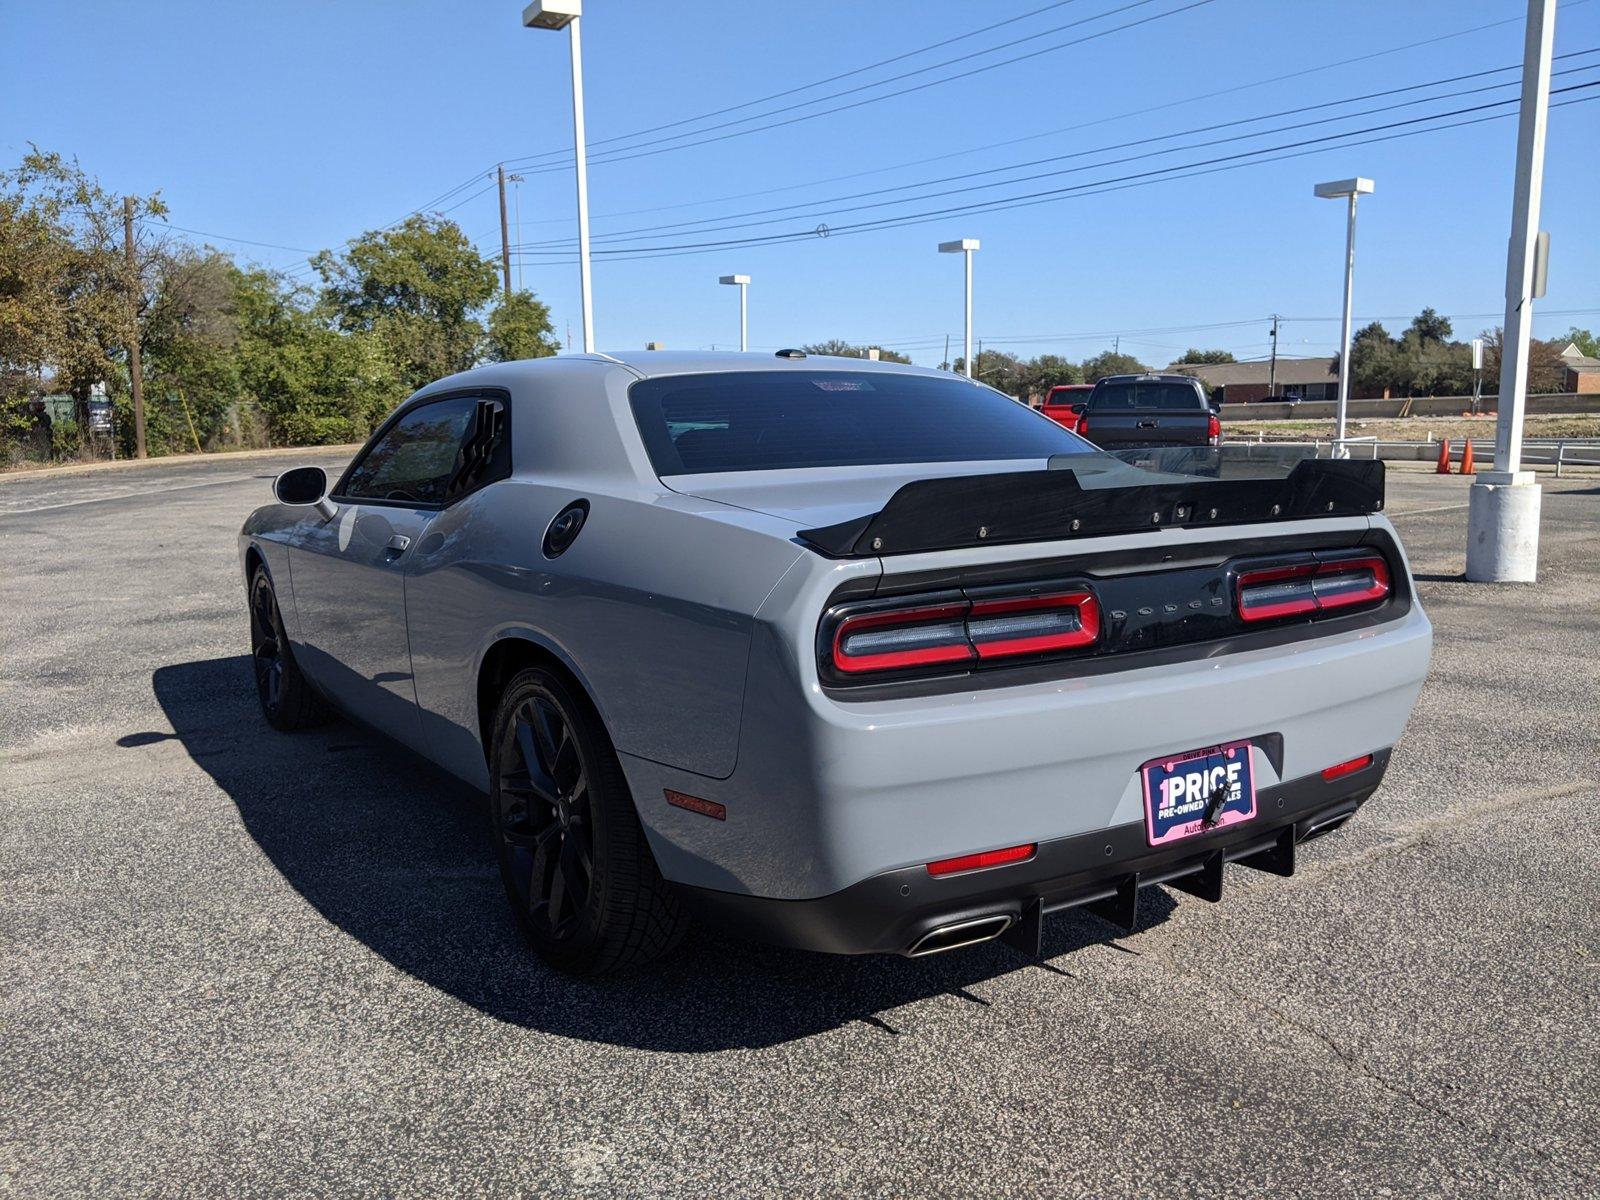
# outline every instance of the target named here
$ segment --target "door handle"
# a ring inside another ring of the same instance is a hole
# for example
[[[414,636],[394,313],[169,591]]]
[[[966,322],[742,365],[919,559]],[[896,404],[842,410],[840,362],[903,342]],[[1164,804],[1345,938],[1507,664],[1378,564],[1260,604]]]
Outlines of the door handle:
[[[392,559],[398,556],[408,549],[411,543],[411,539],[405,535],[395,534],[388,541],[385,548],[388,556]]]
[[[1158,421],[1153,419],[1149,420],[1141,420],[1137,423],[1139,428],[1154,428],[1158,427]]]

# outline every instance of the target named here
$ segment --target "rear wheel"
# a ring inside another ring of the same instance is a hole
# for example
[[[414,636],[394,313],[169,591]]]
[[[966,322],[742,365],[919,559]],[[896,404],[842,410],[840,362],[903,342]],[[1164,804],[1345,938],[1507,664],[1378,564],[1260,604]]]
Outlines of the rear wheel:
[[[652,960],[672,949],[687,926],[681,905],[654,863],[612,744],[590,706],[549,671],[532,667],[517,674],[505,688],[496,717],[491,755],[491,799],[500,868],[514,919],[528,941],[552,967],[578,974],[597,973]]]
[[[257,566],[251,578],[249,596],[252,668],[263,713],[270,725],[282,731],[291,731],[323,723],[330,716],[327,708],[300,671],[292,656],[272,582],[264,566]]]

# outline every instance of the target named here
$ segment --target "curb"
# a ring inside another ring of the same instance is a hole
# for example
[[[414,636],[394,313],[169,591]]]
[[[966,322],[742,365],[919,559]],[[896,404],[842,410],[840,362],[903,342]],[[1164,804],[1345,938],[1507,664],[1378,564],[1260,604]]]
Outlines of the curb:
[[[21,480],[64,477],[77,475],[140,469],[163,465],[235,461],[298,454],[334,454],[353,455],[363,443],[331,445],[279,447],[255,450],[193,454],[178,454],[140,459],[127,459],[71,464],[55,467],[17,468],[0,471],[0,485]]]

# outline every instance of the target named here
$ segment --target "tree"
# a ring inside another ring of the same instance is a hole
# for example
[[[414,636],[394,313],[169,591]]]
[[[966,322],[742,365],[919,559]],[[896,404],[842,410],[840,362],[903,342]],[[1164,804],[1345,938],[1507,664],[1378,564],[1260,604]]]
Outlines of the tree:
[[[1560,351],[1569,339],[1558,338],[1550,341],[1530,339],[1527,390],[1528,394],[1549,394],[1562,392],[1565,388],[1565,363],[1560,356]],[[1503,342],[1503,328],[1496,327],[1481,334],[1485,342],[1484,359],[1484,389],[1486,394],[1493,394],[1499,390]]]
[[[234,307],[238,340],[235,353],[240,386],[259,406],[270,440],[278,444],[317,444],[362,440],[407,392],[378,338],[368,333],[341,334],[320,317],[307,293],[290,288],[280,277],[264,271],[242,272],[235,281]]]
[[[1600,338],[1591,332],[1574,326],[1569,328],[1566,334],[1554,340],[1560,344],[1570,343],[1576,346],[1581,354],[1587,357],[1600,358]]]
[[[1082,368],[1063,357],[1046,353],[1024,363],[1021,378],[1022,394],[1026,396],[1045,395],[1054,386],[1083,383]]]
[[[476,316],[498,289],[496,265],[478,252],[456,223],[437,216],[413,215],[394,228],[367,233],[349,242],[343,255],[324,250],[311,261],[325,283],[323,301],[334,323],[343,331],[374,336],[408,392],[440,377],[469,368],[480,358],[486,332]]]
[[[511,361],[552,356],[560,350],[562,344],[554,338],[554,331],[548,307],[530,292],[518,291],[498,304],[490,314],[485,353],[490,361]]]
[[[869,346],[852,344],[839,339],[831,339],[826,341],[803,346],[802,351],[809,355],[858,358],[869,358]],[[879,347],[879,361],[908,364],[912,361],[908,355]]]
[[[1210,350],[1205,350],[1189,348],[1177,362],[1181,365],[1199,365],[1228,364],[1236,362],[1235,356],[1230,352],[1218,349]]]
[[[1122,374],[1135,374],[1148,372],[1149,368],[1133,356],[1113,351],[1107,351],[1084,361],[1082,365],[1084,382],[1094,383],[1107,376]]]
[[[1412,322],[1408,331],[1408,335],[1415,335],[1417,342],[1424,346],[1447,343],[1452,333],[1452,326],[1448,318],[1441,316],[1430,307],[1424,309]]]

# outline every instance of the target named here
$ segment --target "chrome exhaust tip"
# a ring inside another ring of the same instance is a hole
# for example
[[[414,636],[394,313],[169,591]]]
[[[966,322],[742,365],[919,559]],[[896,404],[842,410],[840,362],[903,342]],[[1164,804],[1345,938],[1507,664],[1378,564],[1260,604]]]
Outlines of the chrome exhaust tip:
[[[934,927],[916,940],[906,952],[908,957],[920,957],[970,946],[999,937],[1016,921],[1016,915],[1009,913],[992,913]]]

